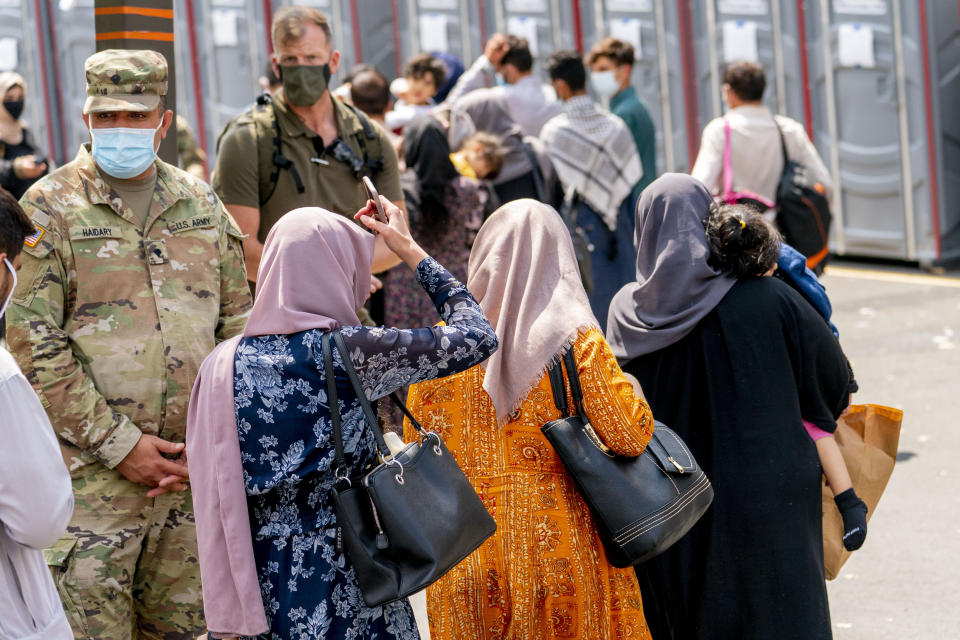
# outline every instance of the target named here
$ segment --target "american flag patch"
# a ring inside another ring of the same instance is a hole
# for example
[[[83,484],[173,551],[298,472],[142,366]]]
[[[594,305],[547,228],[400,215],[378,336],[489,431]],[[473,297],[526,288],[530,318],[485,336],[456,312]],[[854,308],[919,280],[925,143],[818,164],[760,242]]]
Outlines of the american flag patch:
[[[33,234],[29,236],[24,239],[24,244],[31,248],[35,247],[40,240],[45,234],[45,230],[42,227],[36,226],[37,231]]]

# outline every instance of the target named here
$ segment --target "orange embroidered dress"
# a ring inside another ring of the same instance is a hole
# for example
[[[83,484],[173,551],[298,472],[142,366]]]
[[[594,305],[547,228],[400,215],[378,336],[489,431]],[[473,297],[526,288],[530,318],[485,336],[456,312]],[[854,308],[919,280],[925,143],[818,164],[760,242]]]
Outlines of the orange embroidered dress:
[[[650,638],[643,612],[639,588],[633,569],[616,569],[608,563],[587,506],[539,427],[561,415],[554,404],[548,376],[542,377],[507,423],[498,429],[494,407],[483,387],[484,370],[478,365],[464,372],[411,386],[408,405],[425,428],[440,434],[498,524],[497,532],[469,557],[427,590],[430,630],[434,640],[521,640]],[[652,435],[653,419],[646,403],[635,396],[598,329],[589,329],[580,335],[573,345],[590,422],[607,445],[622,455],[639,455]],[[411,440],[415,434],[407,424],[406,435]]]

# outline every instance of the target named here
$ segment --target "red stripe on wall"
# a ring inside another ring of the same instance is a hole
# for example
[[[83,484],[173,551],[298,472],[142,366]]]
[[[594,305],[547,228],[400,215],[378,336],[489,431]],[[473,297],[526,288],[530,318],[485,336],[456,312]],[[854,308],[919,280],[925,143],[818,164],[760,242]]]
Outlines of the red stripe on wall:
[[[196,118],[195,124],[198,138],[201,149],[207,154],[207,140],[203,97],[204,93],[200,75],[200,69],[198,59],[198,46],[195,25],[195,13],[193,0],[185,0],[185,10],[187,15],[188,35],[188,41],[190,52],[190,65],[193,78],[193,83]],[[204,164],[204,172],[208,175],[209,168],[205,159]]]
[[[583,32],[580,0],[571,0],[571,8],[574,24],[574,31],[575,47],[578,52],[583,53]]]
[[[699,128],[698,97],[692,19],[688,0],[677,0],[681,41],[681,48],[684,84],[684,98],[686,121],[689,165],[692,170],[698,151],[701,133]]]
[[[797,0],[797,12],[798,30],[799,50],[801,66],[801,75],[804,113],[804,121],[808,136],[812,141],[814,135],[812,109],[809,64],[806,37],[806,32],[804,0]],[[821,37],[828,37],[827,33]]]

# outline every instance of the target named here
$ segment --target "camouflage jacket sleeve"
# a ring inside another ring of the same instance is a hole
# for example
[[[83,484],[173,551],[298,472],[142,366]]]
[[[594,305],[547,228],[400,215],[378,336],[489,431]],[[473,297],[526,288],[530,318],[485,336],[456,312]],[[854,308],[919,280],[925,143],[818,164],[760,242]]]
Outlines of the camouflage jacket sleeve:
[[[40,398],[58,436],[111,468],[119,464],[133,448],[142,434],[139,428],[127,417],[112,409],[82,367],[82,354],[75,354],[63,325],[74,302],[70,291],[68,274],[72,267],[65,263],[64,250],[69,254],[69,242],[64,240],[59,220],[47,215],[48,210],[43,193],[36,190],[34,198],[28,193],[21,204],[32,219],[49,219],[49,225],[42,227],[43,233],[33,246],[24,246],[18,285],[6,315],[8,343],[10,350]]]
[[[221,211],[226,224],[223,226],[220,256],[220,315],[216,332],[217,343],[242,333],[246,323],[252,303],[243,255],[242,242],[244,236],[236,223],[218,199],[217,204]]]

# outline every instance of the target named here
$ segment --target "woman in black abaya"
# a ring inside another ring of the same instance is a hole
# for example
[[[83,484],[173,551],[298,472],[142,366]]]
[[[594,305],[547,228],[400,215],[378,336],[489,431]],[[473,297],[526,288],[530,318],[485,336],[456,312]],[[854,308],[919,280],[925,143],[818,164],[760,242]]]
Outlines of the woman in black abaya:
[[[737,280],[721,274],[706,264],[709,253],[704,227],[712,199],[703,185],[688,176],[669,173],[646,188],[638,204],[635,233],[637,281],[621,289],[611,303],[607,337],[624,370],[637,377],[657,419],[674,428],[690,447],[713,483],[716,497],[710,509],[685,538],[663,554],[637,568],[647,620],[655,640],[691,640],[724,638],[817,640],[832,637],[823,565],[820,463],[815,446],[801,423],[801,416],[826,431],[835,431],[837,418],[847,404],[850,373],[842,351],[825,322],[803,298],[778,278],[762,277]]]

